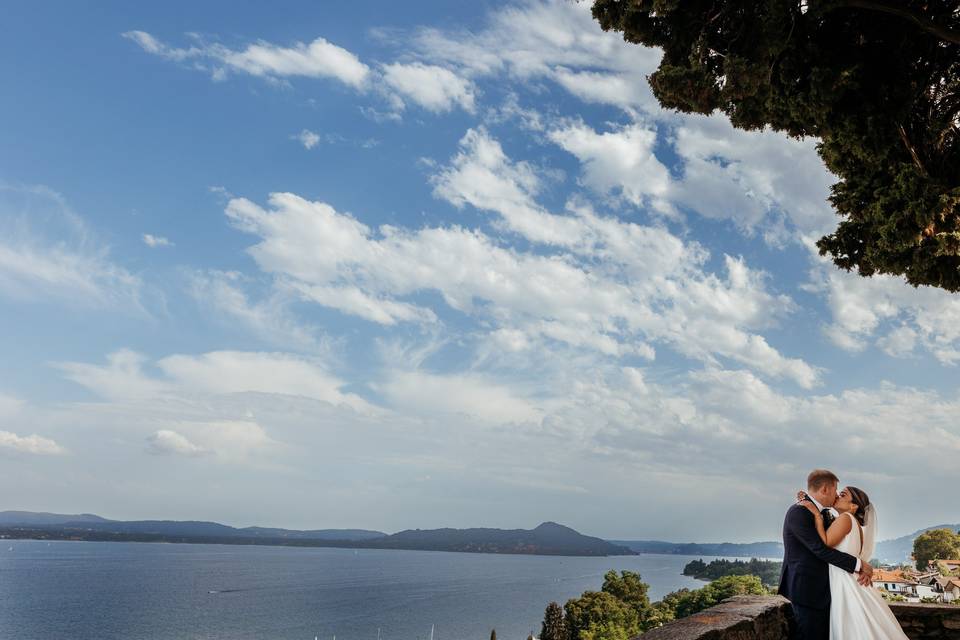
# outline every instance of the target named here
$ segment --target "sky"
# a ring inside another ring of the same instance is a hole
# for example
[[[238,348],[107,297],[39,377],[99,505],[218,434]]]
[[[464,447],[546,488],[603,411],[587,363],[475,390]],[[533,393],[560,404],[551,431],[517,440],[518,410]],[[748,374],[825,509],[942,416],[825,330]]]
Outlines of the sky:
[[[118,519],[204,519],[240,526],[399,529],[483,526],[527,529],[549,519],[607,538],[746,541],[778,539],[784,511],[812,468],[826,467],[870,494],[880,513],[882,539],[960,519],[956,500],[960,455],[960,297],[886,277],[866,279],[837,270],[817,254],[814,242],[837,223],[826,199],[834,179],[816,157],[816,140],[794,140],[772,131],[735,131],[724,118],[662,111],[645,83],[660,55],[599,30],[585,1],[510,0],[502,2],[206,3],[15,3],[0,27],[0,462],[0,508],[95,514]]]

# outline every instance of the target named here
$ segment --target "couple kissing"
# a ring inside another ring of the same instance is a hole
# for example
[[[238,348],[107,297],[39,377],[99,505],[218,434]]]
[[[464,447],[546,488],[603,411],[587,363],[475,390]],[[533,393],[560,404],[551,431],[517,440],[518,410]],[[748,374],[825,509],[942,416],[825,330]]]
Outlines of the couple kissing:
[[[869,562],[875,549],[877,525],[876,510],[863,490],[850,486],[839,489],[839,479],[830,471],[818,468],[808,475],[806,491],[798,494],[798,501],[788,509],[783,525],[784,558],[779,593],[791,601],[794,617],[793,640],[908,640],[890,609],[871,582],[873,568]]]

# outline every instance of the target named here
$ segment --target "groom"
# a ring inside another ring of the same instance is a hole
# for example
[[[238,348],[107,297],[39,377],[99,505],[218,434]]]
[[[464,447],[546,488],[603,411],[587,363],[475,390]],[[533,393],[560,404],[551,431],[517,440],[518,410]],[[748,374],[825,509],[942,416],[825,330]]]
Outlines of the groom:
[[[850,573],[859,573],[858,580],[864,586],[870,586],[873,569],[869,564],[851,555],[832,549],[823,543],[816,530],[813,514],[804,506],[796,503],[787,511],[783,527],[784,557],[779,593],[791,601],[795,623],[795,640],[829,640],[830,626],[829,616],[831,601],[828,564],[832,564]],[[825,527],[833,520],[829,512],[837,498],[838,478],[830,471],[819,469],[809,473],[806,500],[812,502],[824,515]]]

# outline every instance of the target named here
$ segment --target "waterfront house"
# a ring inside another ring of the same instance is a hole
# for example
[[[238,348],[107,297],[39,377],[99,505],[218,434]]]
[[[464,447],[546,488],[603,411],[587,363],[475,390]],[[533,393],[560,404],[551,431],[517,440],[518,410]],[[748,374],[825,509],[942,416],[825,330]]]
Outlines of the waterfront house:
[[[920,597],[917,590],[919,583],[904,575],[904,572],[899,570],[885,570],[880,569],[875,570],[872,578],[873,586],[878,589],[894,595],[898,595],[903,597],[910,601],[919,602]],[[931,589],[931,595],[935,595],[935,592]]]
[[[949,602],[960,601],[960,578],[952,577],[946,577],[938,579],[939,590],[942,594],[942,600],[945,602]]]

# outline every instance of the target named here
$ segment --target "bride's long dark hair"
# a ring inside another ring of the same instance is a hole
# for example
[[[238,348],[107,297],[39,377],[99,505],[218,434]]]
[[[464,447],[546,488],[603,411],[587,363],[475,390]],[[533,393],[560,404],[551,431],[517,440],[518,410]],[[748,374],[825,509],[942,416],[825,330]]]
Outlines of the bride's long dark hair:
[[[867,508],[871,503],[868,495],[861,489],[851,486],[847,486],[847,489],[850,493],[852,502],[857,505],[857,509],[853,515],[861,526],[865,526],[865,513]]]

